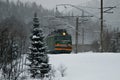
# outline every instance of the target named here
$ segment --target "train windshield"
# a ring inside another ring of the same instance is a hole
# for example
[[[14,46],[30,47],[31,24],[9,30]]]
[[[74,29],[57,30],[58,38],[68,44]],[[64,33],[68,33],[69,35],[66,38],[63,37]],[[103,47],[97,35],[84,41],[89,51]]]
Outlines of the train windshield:
[[[71,36],[57,36],[56,35],[55,40],[71,40]]]

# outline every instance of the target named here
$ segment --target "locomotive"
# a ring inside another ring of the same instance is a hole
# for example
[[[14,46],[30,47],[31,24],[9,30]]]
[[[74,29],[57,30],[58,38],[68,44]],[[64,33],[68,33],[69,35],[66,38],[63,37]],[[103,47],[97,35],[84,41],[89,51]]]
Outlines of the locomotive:
[[[70,53],[72,50],[72,41],[70,33],[69,35],[68,32],[64,29],[59,29],[57,30],[56,30],[50,33],[46,38],[47,47],[49,51],[49,53],[54,53],[52,54],[56,53],[54,54],[63,53]]]

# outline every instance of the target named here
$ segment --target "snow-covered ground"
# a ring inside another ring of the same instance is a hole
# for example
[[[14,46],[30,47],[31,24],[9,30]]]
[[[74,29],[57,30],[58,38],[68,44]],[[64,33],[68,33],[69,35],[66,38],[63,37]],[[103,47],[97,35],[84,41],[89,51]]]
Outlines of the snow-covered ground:
[[[90,52],[86,52],[88,53],[70,54],[62,54],[54,55],[56,54],[50,55],[49,54],[50,59],[50,63],[57,69],[60,65],[62,65],[68,69],[66,69],[66,73],[65,77],[61,78],[58,79],[61,80],[120,80],[120,54],[118,53],[97,53],[97,54]]]
[[[56,71],[55,75],[56,75],[54,79],[51,80],[120,80],[120,53],[100,53],[86,52],[86,53],[70,54],[50,54],[48,55],[49,57],[50,62],[48,63],[52,64],[52,65]],[[63,66],[63,69],[66,68],[66,72],[65,70],[66,75],[63,77],[60,76],[60,70],[59,72],[60,66]],[[26,72],[28,71],[24,72],[21,76],[23,75],[27,77],[27,78],[23,79],[26,80],[41,80],[39,79],[33,79],[28,76],[31,75]],[[27,70],[28,67],[27,66],[25,67],[26,66],[23,67]],[[2,74],[0,71],[0,75]],[[47,80],[49,79],[45,79],[43,80]],[[27,55],[23,56],[26,57],[26,56]]]

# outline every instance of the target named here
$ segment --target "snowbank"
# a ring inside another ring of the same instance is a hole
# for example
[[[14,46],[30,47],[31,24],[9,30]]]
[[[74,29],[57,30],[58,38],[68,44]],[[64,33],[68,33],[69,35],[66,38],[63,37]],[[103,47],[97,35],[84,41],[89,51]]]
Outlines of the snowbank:
[[[91,52],[86,52],[88,53],[70,54],[63,54],[53,55],[49,55],[50,57],[50,62],[56,69],[61,65],[65,65],[63,66],[67,67],[66,74],[66,76],[59,80],[120,80],[120,75],[119,77],[120,71],[120,54],[110,53],[100,53],[96,54]]]
[[[96,53],[96,54],[92,52],[86,52],[86,53],[70,54],[49,54],[48,57],[49,55],[50,65],[51,63],[53,67],[54,65],[54,69],[58,71],[54,74],[56,74],[56,78],[55,76],[54,80],[120,80],[120,54],[118,53]],[[40,80],[38,79],[34,79],[30,78],[30,75],[27,70],[28,68],[27,66],[23,66],[26,71],[27,72],[24,72],[21,76],[25,75],[24,76],[22,80]],[[66,75],[63,77],[60,76],[60,72],[59,69],[62,64],[63,68],[66,68],[66,72],[65,70]],[[24,60],[26,65],[28,62],[28,60],[27,62],[25,58]],[[24,57],[22,58],[24,58],[28,55],[24,55]],[[0,73],[0,77],[2,75],[1,71]],[[46,78],[45,80],[47,80]]]

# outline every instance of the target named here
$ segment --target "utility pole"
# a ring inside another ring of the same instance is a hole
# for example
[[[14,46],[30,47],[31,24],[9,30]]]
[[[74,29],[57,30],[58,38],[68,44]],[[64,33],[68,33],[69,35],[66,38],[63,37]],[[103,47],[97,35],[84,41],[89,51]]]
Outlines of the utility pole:
[[[79,17],[76,17],[76,32],[75,36],[76,34],[75,39],[75,52],[77,55],[78,51],[78,28],[79,24],[78,26],[79,21]]]
[[[115,6],[111,7],[103,7],[103,0],[101,0],[100,6],[101,4],[100,13],[101,11],[101,16],[100,20],[101,22],[100,35],[100,52],[103,52],[104,51],[103,46],[103,36],[104,38],[103,31],[103,26],[104,28],[103,21],[103,14],[106,13],[114,13],[109,11],[113,9],[117,7]],[[104,8],[105,8],[107,10],[103,11]]]
[[[84,9],[82,12],[82,18],[81,16],[82,20],[81,18],[81,24],[82,36],[82,45],[84,45],[84,30],[85,28],[83,26],[84,22],[89,20],[87,19],[83,19],[85,18],[84,15],[85,17],[84,13]]]
[[[103,52],[103,0],[101,0],[101,10],[100,8],[101,12],[101,16],[100,20],[101,22],[100,35],[100,51]]]
[[[84,28],[82,28],[82,44],[84,47]]]

